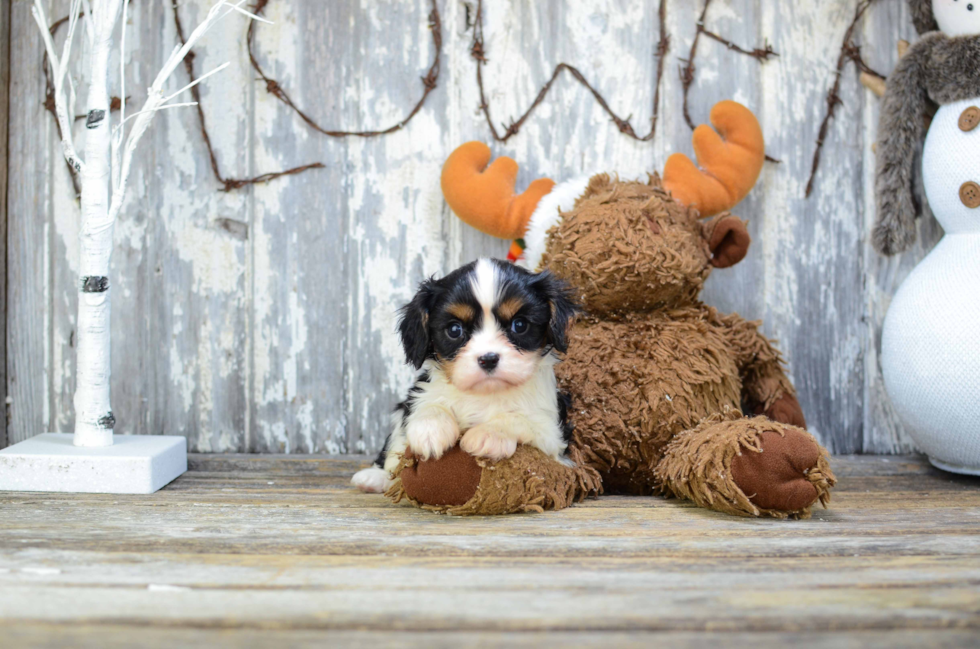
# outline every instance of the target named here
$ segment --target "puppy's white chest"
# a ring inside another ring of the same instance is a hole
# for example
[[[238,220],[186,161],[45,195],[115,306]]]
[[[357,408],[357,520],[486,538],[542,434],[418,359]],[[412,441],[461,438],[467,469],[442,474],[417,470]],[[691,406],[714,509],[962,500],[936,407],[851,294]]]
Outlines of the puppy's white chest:
[[[527,416],[537,414],[544,414],[551,410],[547,402],[533,401],[526,392],[524,385],[506,393],[488,395],[477,397],[467,395],[457,400],[450,408],[455,416],[461,431],[465,430],[503,416],[512,415],[518,415]]]

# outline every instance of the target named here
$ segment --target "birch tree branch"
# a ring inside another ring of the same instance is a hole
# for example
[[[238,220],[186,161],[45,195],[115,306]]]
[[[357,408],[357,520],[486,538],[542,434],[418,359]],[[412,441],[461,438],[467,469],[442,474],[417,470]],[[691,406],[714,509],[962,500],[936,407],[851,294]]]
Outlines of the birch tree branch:
[[[125,109],[126,51],[126,38],[129,0],[123,0],[121,30],[121,38],[119,55],[120,65],[120,125],[113,131],[110,151],[111,167],[111,185],[114,189],[119,183],[120,172],[119,167],[119,151],[122,135],[121,125],[126,121]],[[115,131],[119,131],[118,136]],[[117,143],[117,138],[121,139]]]
[[[61,57],[57,55],[46,16],[40,0],[34,0],[32,14],[40,30],[52,71],[54,90],[55,112],[62,134],[62,145],[63,153],[69,165],[78,173],[85,167],[84,162],[78,154],[73,141],[72,126],[64,93],[64,80],[68,65],[74,33],[81,5],[81,0],[73,0],[71,6],[68,32]],[[72,116],[75,96],[73,85],[69,77],[70,98]]]
[[[167,96],[163,96],[163,85],[195,45],[213,25],[229,14],[236,12],[243,14],[252,19],[261,19],[240,7],[245,4],[246,0],[240,0],[234,4],[221,0],[210,9],[206,17],[193,31],[184,43],[175,48],[164,64],[147,92],[147,98],[141,110],[135,114],[135,120],[128,134],[121,128],[113,142],[113,160],[120,160],[119,171],[114,180],[113,193],[109,213],[109,224],[114,220],[121,207],[134,153],[140,140],[145,133],[157,111],[166,108],[192,104],[165,104],[170,100],[202,80],[226,67],[226,63],[176,92]],[[123,118],[120,123],[121,127],[127,118]]]
[[[95,35],[94,22],[88,19],[85,23],[87,37],[90,45],[93,45],[95,40]],[[84,14],[90,17],[92,16],[92,9],[90,5],[90,0],[81,0]]]

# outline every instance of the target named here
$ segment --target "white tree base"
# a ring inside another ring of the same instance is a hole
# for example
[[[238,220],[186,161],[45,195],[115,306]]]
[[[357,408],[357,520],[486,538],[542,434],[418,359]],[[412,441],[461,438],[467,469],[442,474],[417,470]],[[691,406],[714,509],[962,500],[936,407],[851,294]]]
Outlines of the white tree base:
[[[113,435],[113,445],[104,447],[78,447],[73,445],[73,435],[68,433],[49,433],[36,436],[0,451],[0,491],[74,492],[85,493],[152,494],[187,471],[186,438],[179,436],[133,435]]]
[[[937,468],[950,472],[965,475],[980,476],[980,467],[976,466],[967,466],[944,462],[930,457],[928,458],[930,463]]]

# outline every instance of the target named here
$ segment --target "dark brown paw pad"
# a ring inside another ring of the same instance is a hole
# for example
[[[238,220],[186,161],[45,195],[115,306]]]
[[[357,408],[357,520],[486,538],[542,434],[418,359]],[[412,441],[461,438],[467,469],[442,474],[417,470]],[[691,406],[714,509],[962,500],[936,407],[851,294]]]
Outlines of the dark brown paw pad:
[[[818,467],[822,454],[821,448],[809,434],[796,428],[786,428],[783,435],[771,430],[760,434],[759,444],[763,452],[742,448],[740,453],[733,458],[731,467],[732,479],[753,504],[759,508],[787,512],[797,512],[808,508],[825,495],[809,474]]]
[[[468,502],[476,492],[481,480],[482,470],[474,457],[466,453],[457,445],[438,458],[424,461],[417,460],[410,449],[406,450],[405,457],[409,461],[400,474],[402,486],[406,495],[419,503],[432,506],[459,506]]]

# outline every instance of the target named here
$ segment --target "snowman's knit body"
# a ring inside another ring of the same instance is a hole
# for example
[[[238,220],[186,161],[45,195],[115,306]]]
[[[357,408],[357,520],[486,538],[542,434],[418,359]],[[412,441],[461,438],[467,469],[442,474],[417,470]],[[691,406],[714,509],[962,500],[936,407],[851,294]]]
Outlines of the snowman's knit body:
[[[959,120],[966,110],[980,106],[980,97],[951,102],[940,107],[929,130],[923,153],[923,178],[929,204],[946,235],[906,279],[892,301],[884,324],[881,359],[886,388],[899,415],[915,442],[938,465],[964,472],[980,472],[980,294],[980,208],[970,207],[960,196],[964,183],[980,183],[980,127],[964,132]]]
[[[889,255],[904,251],[915,241],[916,202],[912,195],[913,153],[923,138],[924,118],[929,100],[940,106],[925,137],[922,161],[922,176],[928,201],[946,235],[904,281],[889,307],[882,333],[881,366],[887,391],[911,438],[936,466],[957,472],[980,474],[980,316],[980,2],[948,0],[908,0],[914,23],[922,38],[910,47],[889,77],[882,107],[877,154],[876,191],[878,217],[872,239],[877,251]]]

